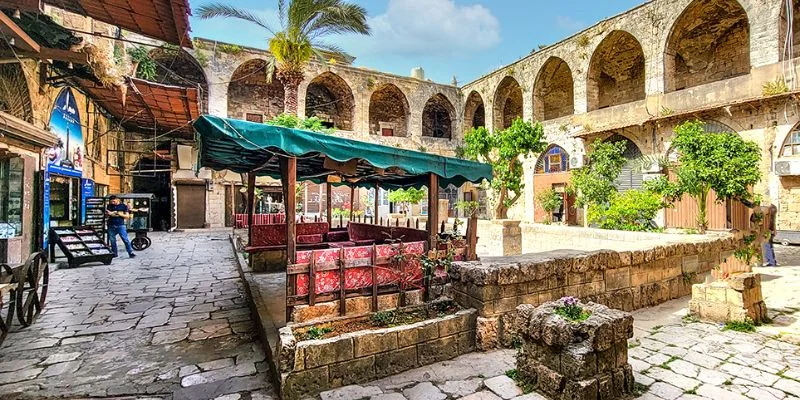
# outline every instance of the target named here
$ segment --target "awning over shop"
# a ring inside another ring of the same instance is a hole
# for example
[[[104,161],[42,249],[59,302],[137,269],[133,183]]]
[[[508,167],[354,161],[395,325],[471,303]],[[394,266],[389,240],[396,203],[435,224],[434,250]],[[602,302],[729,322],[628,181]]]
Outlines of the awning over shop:
[[[5,112],[0,111],[0,137],[9,136],[21,141],[27,142],[42,148],[54,147],[58,141],[58,137],[50,132],[36,127],[32,124]],[[0,145],[0,154],[6,150]]]
[[[189,36],[189,22],[190,8],[188,0],[43,0],[46,4],[117,26],[127,30],[183,47],[192,47],[192,42]],[[35,12],[40,12],[40,5],[39,0],[0,0],[0,7]]]
[[[297,179],[324,182],[330,177],[342,177],[342,183],[359,186],[372,186],[377,183],[386,188],[415,186],[420,187],[428,184],[430,174],[438,175],[441,188],[451,184],[459,186],[466,182],[479,182],[492,179],[492,168],[486,164],[370,143],[319,133],[290,129],[252,122],[208,116],[201,116],[194,124],[200,149],[199,154],[199,166],[219,170],[227,169],[239,173],[254,172],[258,175],[280,178],[280,156],[297,157]]]
[[[139,132],[173,133],[177,136],[182,135],[190,138],[193,132],[191,122],[199,117],[198,90],[194,88],[179,87],[159,84],[134,78],[126,78],[126,85],[121,88],[113,86],[105,86],[86,79],[76,79],[81,87],[104,108],[120,121],[121,125],[128,130]]]

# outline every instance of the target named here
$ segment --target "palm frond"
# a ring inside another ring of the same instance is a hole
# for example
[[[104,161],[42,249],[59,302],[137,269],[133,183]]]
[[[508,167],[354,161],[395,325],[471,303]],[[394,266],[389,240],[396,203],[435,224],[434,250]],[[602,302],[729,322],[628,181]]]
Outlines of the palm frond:
[[[320,31],[325,35],[353,33],[368,35],[370,34],[370,29],[366,20],[366,10],[359,5],[344,3],[336,6],[324,8],[307,26],[305,31],[310,35]]]
[[[286,24],[287,20],[285,0],[278,0],[278,12],[279,20],[282,29],[286,29]]]
[[[327,43],[314,43],[313,47],[314,49],[314,53],[317,59],[322,62],[326,62],[332,57],[339,57],[345,59],[352,57],[347,53],[339,46]]]
[[[196,12],[199,18],[203,19],[220,18],[235,18],[253,23],[267,30],[274,35],[275,33],[274,29],[264,20],[251,12],[232,6],[220,3],[208,3],[197,8]]]

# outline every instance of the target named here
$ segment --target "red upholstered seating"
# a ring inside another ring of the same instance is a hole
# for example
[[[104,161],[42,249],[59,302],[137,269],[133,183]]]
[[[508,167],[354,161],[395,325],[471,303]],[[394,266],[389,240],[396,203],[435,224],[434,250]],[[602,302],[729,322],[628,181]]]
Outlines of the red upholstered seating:
[[[428,235],[427,231],[403,227],[390,227],[350,222],[348,226],[349,239],[359,245],[366,245],[374,243],[382,244],[391,239],[399,239],[403,242],[424,242],[428,240]]]
[[[349,242],[349,235],[347,230],[342,230],[340,231],[331,231],[326,234],[326,242]]]
[[[297,244],[311,244],[322,243],[323,241],[323,235],[321,234],[311,234],[307,235],[297,235]]]
[[[244,249],[249,252],[268,250],[282,250],[286,248],[286,224],[270,224],[268,225],[256,225],[252,227],[252,239],[250,245]],[[320,223],[297,223],[296,228],[297,240],[298,244],[309,245],[319,244],[323,242],[323,238],[330,227],[326,222]]]

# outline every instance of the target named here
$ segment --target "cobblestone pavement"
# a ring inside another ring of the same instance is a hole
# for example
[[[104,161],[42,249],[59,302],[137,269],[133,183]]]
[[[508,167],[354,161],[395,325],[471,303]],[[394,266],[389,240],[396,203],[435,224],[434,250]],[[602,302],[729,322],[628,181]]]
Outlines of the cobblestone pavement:
[[[722,330],[721,326],[684,319],[688,298],[673,301],[652,309],[635,312],[635,338],[629,342],[629,361],[635,372],[637,396],[644,400],[685,400],[700,399],[723,400],[765,400],[800,399],[800,355],[798,319],[800,276],[800,247],[777,247],[776,251],[782,267],[757,269],[764,275],[763,291],[774,323],[757,328],[756,334]],[[515,368],[514,350],[499,350],[494,352],[469,354],[453,360],[423,367],[361,386],[351,386],[321,393],[322,400],[351,400],[358,399],[385,400],[424,399],[441,400],[459,398],[466,400],[541,400],[546,398],[535,393],[525,394],[504,372]]]
[[[0,398],[41,398],[118,397],[177,399],[277,399],[267,380],[265,357],[252,321],[241,281],[235,268],[227,231],[194,231],[182,233],[156,233],[151,235],[153,246],[134,259],[117,258],[111,266],[100,265],[54,271],[51,275],[48,302],[43,313],[31,327],[11,332],[0,350]]]

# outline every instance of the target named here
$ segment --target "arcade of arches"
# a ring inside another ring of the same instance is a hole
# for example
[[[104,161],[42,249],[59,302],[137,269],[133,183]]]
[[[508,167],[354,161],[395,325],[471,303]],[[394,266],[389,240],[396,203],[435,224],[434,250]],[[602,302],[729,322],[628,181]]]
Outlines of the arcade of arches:
[[[164,84],[176,86],[191,87],[198,87],[201,98],[201,110],[206,113],[208,109],[208,87],[207,80],[202,68],[194,58],[184,50],[176,50],[165,48],[157,48],[150,52],[150,57],[156,64],[156,75],[153,81]]]
[[[455,113],[454,107],[445,96],[440,93],[430,98],[424,107],[422,119],[422,136],[441,138],[452,138],[453,120]]]
[[[673,26],[667,45],[665,57],[665,77],[666,91],[674,91],[722,80],[749,73],[750,69],[750,29],[747,14],[737,0],[695,0],[684,11]]]
[[[494,130],[505,129],[510,127],[514,120],[523,116],[523,105],[522,90],[517,80],[510,76],[506,76],[499,84],[495,94],[494,105],[494,117],[495,115],[494,126]]]
[[[312,80],[307,89],[305,115],[307,117],[318,117],[329,127],[348,131],[353,130],[353,126],[355,103],[354,96],[348,84],[340,77],[330,72],[325,72]]]
[[[474,128],[482,127],[486,127],[485,120],[486,116],[484,103],[482,98],[478,92],[472,91],[469,95],[465,104],[464,121],[464,132],[467,132]]]
[[[245,62],[235,70],[228,86],[228,117],[259,122],[263,122],[283,113],[284,109],[284,93],[283,86],[277,79],[273,79],[269,83],[267,77],[267,61],[258,59]]]
[[[543,66],[537,77],[534,89],[534,114],[536,119],[544,121],[574,114],[574,85],[572,72],[565,61],[556,57],[550,57]]]
[[[613,31],[600,43],[593,56],[589,67],[587,95],[588,111],[594,110],[645,99],[645,61],[642,48],[638,40],[629,33],[622,31]]]
[[[370,134],[375,134],[385,136],[395,136],[404,137],[408,135],[408,126],[409,104],[403,92],[396,86],[392,84],[385,84],[374,91],[371,96],[369,110]]]
[[[0,110],[28,122],[33,122],[33,113],[31,100],[23,71],[19,64],[0,64]]]

